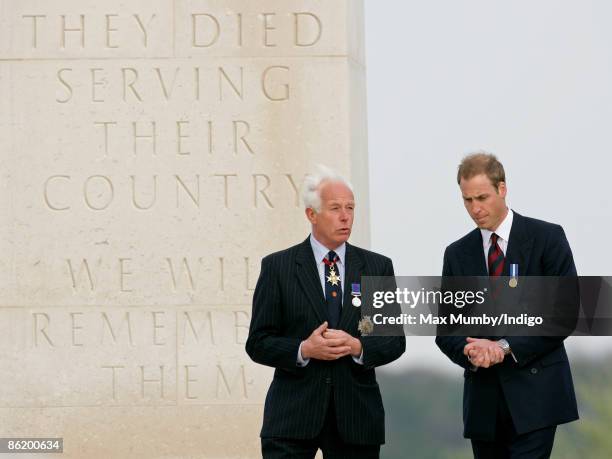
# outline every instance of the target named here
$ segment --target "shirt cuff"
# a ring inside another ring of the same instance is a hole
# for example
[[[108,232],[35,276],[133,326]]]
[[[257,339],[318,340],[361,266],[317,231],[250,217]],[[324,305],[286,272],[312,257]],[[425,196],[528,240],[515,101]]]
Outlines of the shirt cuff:
[[[359,357],[352,356],[353,360],[356,364],[363,365],[363,349]]]
[[[301,351],[302,343],[300,343],[300,345],[298,349],[297,357],[296,361],[296,365],[300,367],[304,367],[309,363],[310,359],[304,359],[302,356]]]

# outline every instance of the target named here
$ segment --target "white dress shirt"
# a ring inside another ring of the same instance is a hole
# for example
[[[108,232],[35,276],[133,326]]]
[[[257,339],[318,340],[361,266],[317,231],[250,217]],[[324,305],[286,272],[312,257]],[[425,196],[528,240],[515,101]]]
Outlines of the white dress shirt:
[[[322,289],[325,293],[325,284],[326,280],[325,275],[325,264],[323,261],[327,256],[330,250],[322,244],[311,234],[310,237],[310,242],[316,262]],[[341,294],[342,301],[344,297],[343,293],[345,288],[345,264],[346,244],[342,243],[340,246],[333,250],[336,254],[338,258],[336,264],[340,278]],[[306,366],[310,359],[305,359],[302,357],[301,350],[302,345],[301,343],[298,350],[297,361],[298,366]],[[352,356],[353,360],[357,363],[363,365],[363,350],[359,358]]]
[[[513,211],[509,208],[507,215],[495,231],[491,231],[487,229],[480,229],[482,237],[485,261],[488,271],[488,254],[491,244],[491,236],[494,232],[499,237],[497,242],[505,257],[508,246],[510,233],[513,220]]]

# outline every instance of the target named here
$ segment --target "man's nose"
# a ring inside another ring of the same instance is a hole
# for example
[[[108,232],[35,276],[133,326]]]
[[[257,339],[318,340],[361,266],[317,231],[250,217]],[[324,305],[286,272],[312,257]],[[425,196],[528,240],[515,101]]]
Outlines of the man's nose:
[[[341,221],[347,221],[349,217],[349,213],[345,210],[341,210],[340,217]]]

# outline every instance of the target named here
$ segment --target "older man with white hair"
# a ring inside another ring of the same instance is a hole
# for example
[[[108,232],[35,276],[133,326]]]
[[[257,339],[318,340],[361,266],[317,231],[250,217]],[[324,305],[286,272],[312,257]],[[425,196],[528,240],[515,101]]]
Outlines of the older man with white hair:
[[[358,329],[360,314],[358,296],[362,276],[394,276],[390,258],[351,245],[347,242],[351,234],[355,205],[351,184],[328,169],[321,168],[319,174],[306,178],[303,195],[306,215],[311,224],[311,235],[302,243],[264,258],[254,295],[252,317],[246,348],[248,354],[255,362],[275,368],[274,378],[267,394],[261,436],[263,458],[313,458],[320,448],[325,458],[379,458],[380,445],[384,443],[384,410],[374,368],[397,359],[405,350],[405,336],[360,336]]]

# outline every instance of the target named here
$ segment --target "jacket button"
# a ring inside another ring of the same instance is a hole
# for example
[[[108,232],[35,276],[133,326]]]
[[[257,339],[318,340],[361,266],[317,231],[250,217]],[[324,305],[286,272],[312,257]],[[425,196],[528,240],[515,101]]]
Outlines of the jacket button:
[[[332,380],[331,377],[326,377],[324,380],[325,383],[327,384],[331,384]]]
[[[530,374],[534,374],[534,375],[538,373],[538,369],[536,368],[531,368],[530,372],[532,373]]]

